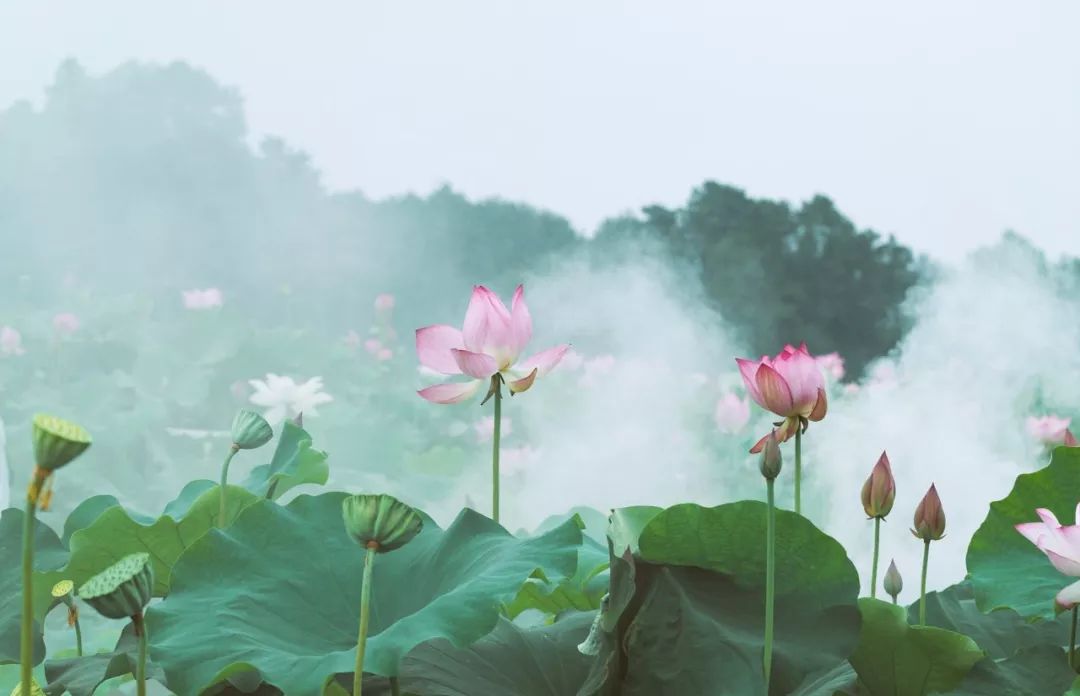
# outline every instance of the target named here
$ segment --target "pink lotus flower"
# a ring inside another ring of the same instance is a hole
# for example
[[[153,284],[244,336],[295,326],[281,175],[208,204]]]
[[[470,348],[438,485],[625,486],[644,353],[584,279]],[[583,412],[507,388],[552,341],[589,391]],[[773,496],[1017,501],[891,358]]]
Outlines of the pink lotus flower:
[[[364,341],[364,346],[366,351],[373,355],[377,355],[379,351],[383,349],[382,343],[377,339],[371,338]]]
[[[544,376],[559,363],[569,346],[564,344],[546,350],[519,361],[520,354],[532,336],[532,320],[523,295],[523,287],[518,285],[509,311],[496,294],[483,286],[475,286],[465,317],[462,330],[446,325],[427,326],[416,330],[416,349],[421,364],[444,375],[463,374],[473,379],[466,382],[449,382],[428,387],[418,392],[420,396],[435,403],[447,404],[460,402],[472,397],[484,383],[496,376],[508,384],[511,394],[523,392],[530,388],[536,378]]]
[[[80,327],[80,322],[77,316],[71,313],[60,313],[53,317],[53,324],[55,332],[62,336],[69,336],[75,333]]]
[[[1037,509],[1036,513],[1042,521],[1015,525],[1016,530],[1040,549],[1059,572],[1072,577],[1080,577],[1080,525],[1065,526],[1061,525],[1054,514],[1048,509]],[[1060,591],[1056,599],[1057,603],[1068,610],[1080,602],[1080,582],[1076,582]],[[1080,517],[1080,504],[1075,512]]]
[[[0,327],[0,354],[17,356],[25,353],[22,343],[21,333],[17,330],[9,326]]]
[[[825,417],[827,410],[827,399],[824,387],[824,378],[817,364],[804,343],[798,348],[788,345],[774,359],[764,356],[758,361],[736,358],[745,385],[751,398],[760,406],[784,419],[777,429],[777,437],[780,443],[790,439],[800,427],[805,430],[808,421],[820,421]],[[750,451],[755,453],[761,450],[767,438],[762,438]]]
[[[1044,444],[1049,445],[1063,444],[1065,438],[1065,434],[1072,419],[1062,418],[1052,415],[1048,415],[1040,417],[1028,417],[1025,424],[1027,432],[1035,439]]]
[[[387,312],[393,309],[395,305],[395,299],[393,295],[384,293],[376,296],[374,303],[374,306],[377,311],[383,312]]]
[[[745,398],[740,398],[733,393],[728,392],[718,400],[714,414],[714,418],[717,426],[720,431],[731,434],[739,432],[748,423],[750,415],[749,401]]]
[[[393,357],[393,351],[388,348],[382,348],[376,352],[376,359],[381,362],[390,361]]]
[[[840,381],[844,376],[845,372],[844,359],[837,351],[832,353],[816,356],[815,360],[819,368],[834,381]]]
[[[1063,444],[1067,447],[1080,447],[1080,443],[1070,430],[1067,428],[1065,432]]]
[[[223,296],[221,291],[216,288],[210,288],[206,289],[195,289],[182,291],[183,304],[186,309],[193,310],[204,310],[218,308],[223,305]]]

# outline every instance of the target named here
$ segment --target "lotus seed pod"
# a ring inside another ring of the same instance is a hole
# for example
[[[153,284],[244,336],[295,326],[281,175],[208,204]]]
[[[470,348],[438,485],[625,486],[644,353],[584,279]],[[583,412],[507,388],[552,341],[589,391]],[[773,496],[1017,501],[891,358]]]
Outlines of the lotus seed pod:
[[[127,556],[100,573],[91,578],[78,589],[78,597],[85,601],[106,618],[119,619],[140,615],[151,599],[154,585],[154,576],[149,554],[144,552]]]
[[[70,462],[84,452],[91,445],[91,437],[85,429],[74,423],[50,415],[38,414],[33,418],[32,435],[36,465],[42,469],[52,472]]]
[[[72,580],[62,580],[54,585],[51,590],[51,594],[54,598],[59,599],[67,603],[71,602],[70,596],[74,588]]]
[[[31,696],[46,696],[45,693],[35,680],[31,680],[31,687],[30,692]],[[21,696],[22,690],[20,681],[11,693],[11,696]]]
[[[346,531],[360,544],[366,548],[373,548],[379,552],[388,552],[403,546],[414,538],[421,531],[423,524],[422,518],[414,509],[389,495],[361,495],[348,496],[343,502],[343,515]]]
[[[885,574],[883,582],[883,586],[885,590],[895,601],[897,597],[903,589],[903,583],[902,578],[893,560],[890,564]]]
[[[270,425],[262,416],[249,410],[241,409],[234,418],[231,430],[232,441],[238,449],[254,449],[260,447],[270,441],[273,436],[273,431]]]
[[[926,541],[939,540],[944,537],[946,517],[940,499],[936,490],[936,486],[932,484],[930,488],[917,507],[914,517],[914,527],[911,531],[916,537]]]
[[[862,503],[867,516],[871,518],[885,518],[892,510],[896,492],[895,481],[887,454],[883,452],[863,486],[861,494]]]
[[[759,466],[762,474],[767,480],[773,480],[780,474],[782,467],[782,455],[779,446],[779,442],[774,428],[767,437],[761,453],[761,457]]]

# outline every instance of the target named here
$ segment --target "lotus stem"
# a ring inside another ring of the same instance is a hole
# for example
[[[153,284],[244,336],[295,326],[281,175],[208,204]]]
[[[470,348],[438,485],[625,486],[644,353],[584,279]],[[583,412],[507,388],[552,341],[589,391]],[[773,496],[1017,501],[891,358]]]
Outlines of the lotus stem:
[[[32,684],[33,641],[32,637],[33,615],[33,602],[32,585],[34,528],[40,480],[35,469],[35,478],[28,491],[26,510],[24,517],[22,568],[23,597],[21,622],[20,645],[21,669],[20,674],[21,696],[30,696]]]
[[[77,657],[83,657],[83,642],[80,621],[76,615],[73,626],[76,634],[77,650]]]
[[[353,684],[353,696],[362,696],[363,667],[369,621],[372,578],[373,567],[378,546],[377,542],[369,542],[365,555],[361,601],[360,621],[357,645],[357,653]]]
[[[876,598],[877,576],[879,557],[880,527],[881,517],[874,517],[874,541],[873,550],[870,595],[871,598]]]
[[[132,616],[132,621],[135,633],[139,640],[138,649],[138,658],[136,670],[136,682],[137,696],[146,696],[146,669],[148,637],[142,612]]]
[[[801,427],[797,426],[795,434],[795,462],[794,485],[794,510],[797,514],[801,514],[801,447],[802,431]]]
[[[389,678],[389,682],[391,690],[391,696],[400,696],[401,693],[400,690],[399,678],[396,676],[392,676]]]
[[[774,623],[775,581],[775,538],[776,516],[774,487],[776,482],[772,479],[767,479],[767,528],[766,551],[766,606],[763,662],[765,683],[765,692],[768,693],[771,674]]]
[[[1070,669],[1076,670],[1075,653],[1077,628],[1078,612],[1078,606],[1074,605],[1072,609],[1072,618],[1070,636],[1070,646],[1068,656]]]
[[[221,475],[219,505],[219,515],[217,525],[220,528],[226,528],[227,492],[227,482],[229,466],[232,460],[239,450],[239,447],[234,444],[230,448],[229,452],[224,461],[222,466]]]
[[[494,422],[492,456],[492,518],[497,524],[500,519],[500,469],[499,465],[501,432],[501,404],[502,400],[501,389],[501,384],[496,384],[494,395]]]
[[[920,626],[926,626],[926,585],[928,562],[928,557],[930,545],[930,539],[924,540],[924,549],[922,565],[919,614],[920,618]]]

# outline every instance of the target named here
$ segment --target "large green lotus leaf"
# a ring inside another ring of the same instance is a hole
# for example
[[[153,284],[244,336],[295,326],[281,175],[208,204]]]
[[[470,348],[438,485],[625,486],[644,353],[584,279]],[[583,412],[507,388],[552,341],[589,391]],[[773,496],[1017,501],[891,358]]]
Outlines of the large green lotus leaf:
[[[469,646],[458,648],[445,639],[426,642],[413,649],[404,659],[402,665],[402,689],[420,696],[571,696],[577,693],[588,672],[592,658],[579,653],[577,646],[587,637],[595,613],[574,613],[548,626],[524,628],[502,619],[491,633]]]
[[[134,675],[137,663],[138,641],[133,632],[133,624],[127,623],[113,651],[60,660],[47,660],[45,664],[45,673],[48,684],[43,688],[48,696],[60,696],[66,692],[74,696],[91,696],[99,686],[107,680],[126,675]],[[158,666],[151,662],[147,666],[147,677],[160,682],[164,681],[164,674]]]
[[[628,549],[636,556],[638,552],[638,544],[641,533],[647,524],[664,509],[651,506],[633,506],[613,510],[609,518],[607,530],[607,536],[611,543],[614,553],[620,557]]]
[[[65,521],[62,538],[62,542],[66,547],[73,533],[90,525],[107,509],[120,505],[119,501],[112,495],[97,495],[85,499],[74,508]]]
[[[552,617],[567,611],[587,612],[598,609],[602,598],[608,591],[609,583],[607,572],[609,565],[607,550],[586,536],[578,550],[577,568],[573,576],[552,581],[540,572],[522,587],[518,595],[506,608],[506,614],[511,620],[527,610],[535,610]],[[580,518],[572,517],[581,525]]]
[[[22,537],[25,515],[21,509],[7,508],[0,515],[0,570],[0,664],[20,662],[20,631],[22,612]],[[64,564],[69,556],[60,539],[50,527],[39,520],[35,520],[34,535],[34,570],[39,574],[54,570]],[[33,583],[34,608],[35,612],[33,659],[35,666],[45,658],[45,648],[41,633],[41,623],[48,609],[54,601],[50,594],[53,582],[41,581],[36,576]]]
[[[270,463],[255,467],[243,484],[245,488],[262,497],[276,500],[289,490],[297,486],[308,483],[322,485],[328,480],[329,470],[327,463],[328,453],[312,448],[312,439],[306,430],[290,421],[284,421],[275,451]]]
[[[857,694],[857,676],[853,668],[848,661],[844,660],[832,668],[809,676],[804,681],[790,696],[848,696]]]
[[[850,661],[869,696],[922,696],[926,694],[949,691],[957,687],[976,663],[984,657],[984,653],[970,637],[933,626],[909,626],[906,608],[869,598],[861,598],[858,603],[862,614],[862,627],[857,648],[851,656]]]
[[[1061,648],[1048,645],[1042,645],[1022,649],[1010,658],[995,660],[988,657],[977,663],[958,688],[950,693],[954,696],[1030,696],[1046,694],[1060,694],[1070,687],[1077,674],[1068,667],[1065,651]]]
[[[155,577],[154,596],[163,596],[168,593],[172,568],[182,553],[209,530],[217,526],[220,504],[220,486],[215,486],[198,497],[184,516],[177,520],[167,514],[148,524],[135,518],[124,508],[115,506],[101,513],[94,522],[72,534],[70,542],[70,560],[62,570],[42,575],[42,583],[50,585],[62,579],[72,580],[76,587],[127,555],[138,552],[150,552]],[[246,508],[259,499],[243,488],[230,485],[228,489],[226,524],[230,524]]]
[[[353,671],[364,553],[345,532],[340,511],[344,494],[328,493],[318,496],[301,495],[283,508],[265,500],[251,505],[228,530],[213,530],[188,549],[175,566],[170,596],[147,612],[152,656],[166,671],[171,687],[179,693],[195,693],[243,669],[258,669],[266,682],[293,696],[318,695],[333,675]],[[402,549],[378,556],[374,568],[370,630],[365,667],[374,674],[397,675],[402,655],[423,641],[442,637],[464,646],[491,632],[503,607],[539,567],[550,575],[572,575],[583,535],[572,520],[541,537],[519,540],[489,519],[465,509],[445,532],[427,518],[423,532]]]
[[[198,499],[208,491],[219,485],[219,482],[203,479],[189,481],[183,488],[176,498],[169,502],[163,510],[162,515],[169,516],[177,520],[183,518],[189,511]]]
[[[1018,476],[1012,490],[1006,498],[991,503],[987,517],[972,538],[967,551],[967,567],[979,608],[986,612],[1001,607],[1010,607],[1025,616],[1054,617],[1054,595],[1073,580],[1059,573],[1033,544],[1015,530],[1015,524],[1037,521],[1036,508],[1047,508],[1054,512],[1062,524],[1073,524],[1076,505],[1080,499],[1080,448],[1059,447],[1053,453],[1050,465],[1036,472]]]
[[[549,516],[542,521],[533,532],[533,534],[541,534],[556,527],[575,515],[584,523],[584,535],[602,544],[606,544],[606,532],[608,525],[608,515],[592,508],[580,506],[575,506],[566,513]],[[519,536],[525,535],[519,532]]]
[[[1080,678],[1077,678],[1071,685],[1068,691],[1063,694],[1063,696],[1080,696]]]

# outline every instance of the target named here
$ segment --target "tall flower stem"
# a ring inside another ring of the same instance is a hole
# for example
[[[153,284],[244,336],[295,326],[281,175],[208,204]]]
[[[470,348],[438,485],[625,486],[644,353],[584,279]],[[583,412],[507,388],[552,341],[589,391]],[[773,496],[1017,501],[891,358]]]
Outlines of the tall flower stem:
[[[1072,609],[1072,616],[1070,638],[1070,646],[1068,655],[1070,668],[1076,670],[1075,653],[1077,628],[1078,612],[1078,606],[1074,605]]]
[[[773,479],[767,479],[767,527],[766,550],[766,607],[763,663],[766,691],[768,693],[771,674],[774,622],[775,582],[775,537],[776,517],[774,487],[775,483]]]
[[[219,514],[217,527],[224,528],[226,524],[227,496],[227,482],[229,465],[239,450],[235,444],[230,447],[229,452],[223,463],[221,473],[219,504]]]
[[[794,485],[794,510],[797,514],[801,514],[801,447],[802,431],[801,427],[797,426],[795,434],[795,462]]]
[[[76,617],[74,621],[74,629],[76,634],[77,650],[77,656],[82,658],[83,654],[83,642],[82,637],[81,626],[78,618]]]
[[[497,524],[500,519],[500,466],[501,414],[501,404],[502,400],[501,389],[501,383],[496,383],[494,393],[494,422],[492,456],[492,503],[493,519]]]
[[[146,674],[147,652],[148,636],[142,612],[131,617],[135,633],[139,640],[138,647],[138,660],[136,670],[136,682],[137,696],[146,696]]]
[[[926,604],[925,600],[926,594],[926,585],[928,562],[928,557],[930,545],[930,539],[924,540],[924,549],[922,565],[919,614],[920,618],[920,625],[925,627],[926,621]]]
[[[879,556],[880,526],[881,517],[874,517],[874,538],[871,579],[870,598],[876,598],[877,575]]]
[[[20,639],[21,659],[21,696],[31,696],[33,645],[32,636],[33,614],[32,578],[33,568],[33,545],[38,493],[40,489],[39,479],[35,469],[35,480],[30,484],[24,518],[22,568],[23,595]]]
[[[360,621],[357,645],[357,653],[353,684],[353,696],[362,696],[363,667],[369,621],[372,578],[373,567],[378,546],[377,542],[369,542],[365,555],[361,601]]]
[[[391,696],[400,696],[401,692],[400,691],[399,677],[393,676],[389,678],[389,682],[391,690]]]

